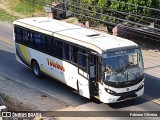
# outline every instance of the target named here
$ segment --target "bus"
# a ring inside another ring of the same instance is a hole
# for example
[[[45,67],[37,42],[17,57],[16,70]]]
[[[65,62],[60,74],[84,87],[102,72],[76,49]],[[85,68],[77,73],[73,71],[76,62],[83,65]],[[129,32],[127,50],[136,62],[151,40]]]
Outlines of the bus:
[[[106,103],[113,103],[127,100],[135,98],[143,95],[144,91],[144,68],[141,47],[135,43],[126,39],[115,36],[113,36],[103,32],[81,27],[76,25],[60,21],[45,17],[35,17],[33,18],[28,18],[17,20],[13,22],[14,29],[15,51],[16,56],[16,60],[21,63],[30,68],[37,77],[41,77],[41,75],[45,75],[55,79],[67,85],[76,90],[80,95],[90,99],[93,97],[98,98],[101,102]]]

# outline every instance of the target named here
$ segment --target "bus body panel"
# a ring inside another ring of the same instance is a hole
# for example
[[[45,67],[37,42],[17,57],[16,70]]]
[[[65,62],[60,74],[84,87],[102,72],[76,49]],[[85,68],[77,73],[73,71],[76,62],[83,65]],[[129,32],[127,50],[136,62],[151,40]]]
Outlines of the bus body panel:
[[[33,49],[20,44],[16,43],[16,47],[17,55],[16,57],[19,62],[29,67],[30,65],[31,67],[31,60],[33,59],[37,61],[40,67],[40,70],[45,74],[73,88],[77,90],[79,89],[80,96],[81,95],[85,97],[90,98],[89,89],[89,83],[87,79],[78,74],[78,68],[74,65],[51,56]],[[77,83],[78,85],[79,88],[77,88]]]
[[[31,57],[30,52],[28,47],[26,47],[23,45],[17,43],[15,44],[16,48],[16,59],[20,62],[27,66],[28,67],[30,67],[31,63]]]

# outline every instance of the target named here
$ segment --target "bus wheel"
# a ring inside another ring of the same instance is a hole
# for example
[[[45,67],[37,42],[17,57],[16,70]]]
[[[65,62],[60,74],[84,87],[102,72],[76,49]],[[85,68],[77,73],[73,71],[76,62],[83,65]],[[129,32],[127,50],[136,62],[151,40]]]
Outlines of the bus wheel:
[[[39,78],[40,77],[41,77],[40,69],[38,64],[35,60],[32,64],[32,69],[35,76]]]

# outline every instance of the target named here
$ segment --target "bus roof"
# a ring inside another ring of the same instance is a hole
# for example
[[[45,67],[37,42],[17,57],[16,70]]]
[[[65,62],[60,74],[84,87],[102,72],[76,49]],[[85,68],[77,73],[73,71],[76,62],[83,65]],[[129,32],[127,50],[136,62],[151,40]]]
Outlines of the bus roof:
[[[126,39],[111,35],[108,34],[103,32],[97,31],[90,29],[85,28],[72,24],[49,18],[45,17],[36,17],[34,18],[29,18],[21,19],[16,21],[15,20],[13,24],[18,25],[44,33],[55,36],[56,37],[61,38],[67,41],[75,43],[88,48],[93,49],[99,53],[101,54],[104,51],[117,48],[121,48],[132,46],[139,46],[133,42]]]

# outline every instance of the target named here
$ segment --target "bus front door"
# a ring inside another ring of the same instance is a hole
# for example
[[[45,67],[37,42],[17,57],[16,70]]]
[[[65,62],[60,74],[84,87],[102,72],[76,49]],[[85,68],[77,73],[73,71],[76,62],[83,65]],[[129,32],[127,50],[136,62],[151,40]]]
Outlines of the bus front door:
[[[91,96],[98,96],[99,93],[98,92],[99,90],[98,83],[100,79],[100,69],[101,67],[99,63],[99,56],[93,53],[90,53],[90,68],[89,66],[90,70],[89,69],[90,73],[90,92]]]
[[[86,97],[86,98],[90,98],[89,85],[89,81],[88,66],[88,55],[80,52],[78,54],[78,90],[80,95]]]

